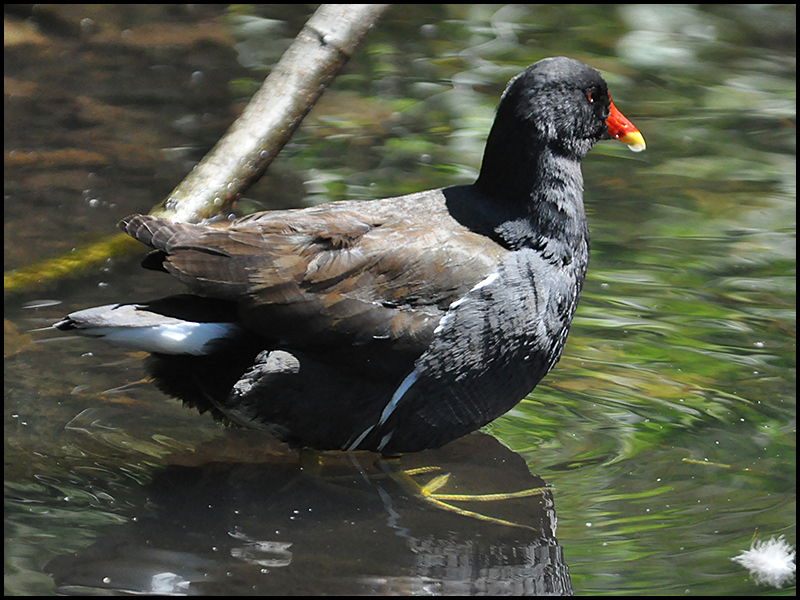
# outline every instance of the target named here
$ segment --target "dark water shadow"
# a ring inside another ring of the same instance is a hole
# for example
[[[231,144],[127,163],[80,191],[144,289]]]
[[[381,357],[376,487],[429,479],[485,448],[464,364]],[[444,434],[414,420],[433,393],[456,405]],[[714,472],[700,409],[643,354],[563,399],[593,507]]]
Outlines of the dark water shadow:
[[[175,457],[176,463],[161,470],[147,487],[147,501],[125,525],[112,527],[85,550],[53,559],[45,569],[53,576],[59,593],[74,594],[120,592],[144,594],[208,595],[213,594],[571,594],[571,582],[555,533],[555,510],[550,490],[529,497],[488,502],[446,502],[453,506],[485,515],[490,521],[444,509],[420,498],[398,474],[414,469],[436,468],[413,476],[420,485],[443,474],[451,474],[440,494],[483,494],[543,487],[545,482],[531,473],[523,460],[487,434],[473,434],[440,449],[404,456],[398,461],[385,461],[370,453],[329,453],[304,457],[254,445],[264,438],[237,431],[230,439],[213,442],[191,454]]]

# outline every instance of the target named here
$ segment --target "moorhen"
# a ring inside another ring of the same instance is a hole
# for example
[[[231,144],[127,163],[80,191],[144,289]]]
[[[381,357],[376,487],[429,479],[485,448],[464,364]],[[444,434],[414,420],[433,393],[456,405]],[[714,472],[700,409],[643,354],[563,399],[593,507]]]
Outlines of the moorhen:
[[[58,329],[150,351],[149,368],[159,389],[230,423],[272,432],[295,447],[377,451],[386,455],[438,447],[475,430],[510,410],[537,385],[560,358],[586,274],[589,246],[580,163],[598,140],[614,138],[639,151],[646,147],[640,132],[612,105],[606,82],[596,70],[572,58],[558,57],[538,61],[510,81],[499,104],[476,183],[374,201],[343,201],[300,210],[276,210],[249,215],[222,227],[176,223],[140,214],[122,219],[120,229],[153,249],[143,262],[145,268],[164,271],[184,282],[193,293],[145,303],[112,305],[75,312],[55,325]]]

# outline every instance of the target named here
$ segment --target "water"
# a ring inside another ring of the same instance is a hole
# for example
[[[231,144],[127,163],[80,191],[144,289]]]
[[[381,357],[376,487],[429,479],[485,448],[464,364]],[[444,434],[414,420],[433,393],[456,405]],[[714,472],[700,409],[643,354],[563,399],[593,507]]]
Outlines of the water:
[[[77,278],[5,296],[6,592],[53,594],[53,559],[64,582],[85,586],[100,574],[116,590],[143,574],[154,590],[211,593],[357,593],[474,591],[519,592],[536,576],[512,566],[511,554],[557,547],[554,564],[568,568],[571,589],[580,594],[688,593],[695,594],[772,593],[730,559],[749,547],[751,539],[782,535],[795,544],[795,308],[796,304],[795,19],[794,6],[569,6],[426,5],[396,8],[377,26],[263,179],[247,193],[246,209],[303,206],[331,200],[390,196],[473,180],[498,97],[509,78],[540,57],[566,53],[603,70],[616,105],[641,129],[649,148],[639,155],[609,141],[598,145],[583,164],[593,252],[585,291],[561,362],[531,396],[488,429],[511,450],[483,478],[469,477],[487,451],[468,447],[454,464],[448,454],[429,458],[453,472],[461,492],[509,491],[538,485],[532,473],[551,486],[558,530],[545,541],[426,505],[362,457],[354,465],[333,456],[311,465],[266,439],[246,439],[165,398],[143,380],[142,356],[83,340],[46,342],[55,335],[30,332],[77,308],[177,292],[180,286],[136,266],[141,253],[111,260]],[[112,232],[119,217],[147,210],[166,195],[234,119],[262,68],[275,61],[308,16],[301,7],[264,7],[257,16],[227,15],[201,5],[193,8],[60,8],[48,19],[38,14],[39,31],[12,17],[19,38],[6,36],[5,269],[31,264]],[[513,521],[550,524],[548,502],[536,497],[503,507],[467,507]],[[76,551],[78,563],[58,563]]]

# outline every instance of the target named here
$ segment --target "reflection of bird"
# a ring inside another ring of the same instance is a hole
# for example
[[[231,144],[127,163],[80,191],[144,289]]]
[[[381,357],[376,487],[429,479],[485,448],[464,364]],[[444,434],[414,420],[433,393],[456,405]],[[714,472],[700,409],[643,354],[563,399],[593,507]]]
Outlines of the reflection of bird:
[[[142,304],[114,305],[73,313],[55,327],[153,352],[151,370],[159,387],[189,404],[245,426],[270,430],[291,444],[323,449],[362,449],[393,453],[437,447],[476,429],[513,408],[559,360],[577,303],[588,262],[588,233],[582,197],[581,161],[598,140],[613,137],[641,151],[644,138],[611,102],[605,81],[595,70],[571,58],[550,58],[537,62],[508,83],[488,139],[479,178],[473,185],[444,188],[372,202],[339,202],[308,209],[264,212],[239,219],[225,228],[179,224],[149,216],[131,216],[120,222],[120,229],[154,249],[142,266],[174,274],[195,293]]]

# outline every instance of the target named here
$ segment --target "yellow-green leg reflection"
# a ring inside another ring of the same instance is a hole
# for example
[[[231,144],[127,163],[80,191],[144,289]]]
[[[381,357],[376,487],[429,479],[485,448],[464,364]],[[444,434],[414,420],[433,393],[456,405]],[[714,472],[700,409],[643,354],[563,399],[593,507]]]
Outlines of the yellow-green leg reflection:
[[[380,463],[385,464],[385,471],[405,489],[411,490],[416,496],[438,508],[464,516],[492,523],[538,531],[537,529],[529,526],[485,515],[449,504],[449,502],[492,502],[529,497],[543,494],[548,488],[531,488],[515,492],[471,495],[467,494],[441,494],[436,492],[445,486],[451,477],[449,473],[434,476],[425,483],[420,483],[414,478],[429,473],[440,471],[440,467],[433,466],[407,469],[399,469],[399,459],[381,459]]]

